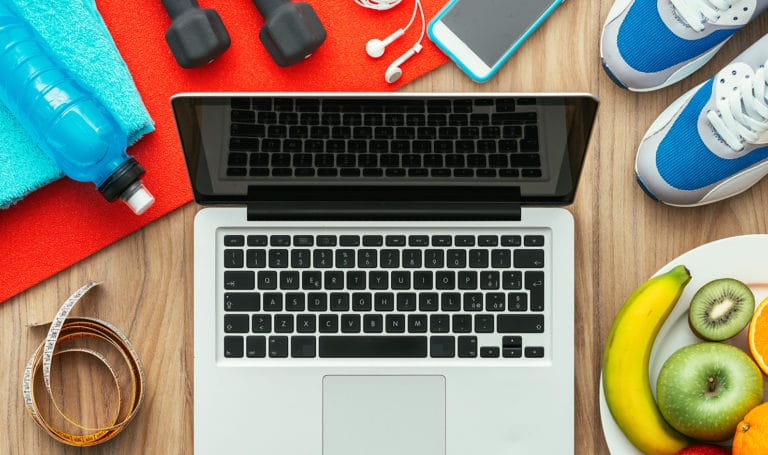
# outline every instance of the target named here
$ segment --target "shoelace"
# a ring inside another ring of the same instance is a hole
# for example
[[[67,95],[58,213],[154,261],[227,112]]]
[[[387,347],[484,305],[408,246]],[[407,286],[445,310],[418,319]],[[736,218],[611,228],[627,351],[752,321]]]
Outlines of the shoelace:
[[[703,31],[705,27],[705,22],[713,22],[718,20],[723,12],[727,11],[731,6],[738,2],[738,0],[669,0],[677,12],[680,18],[684,21],[696,31]]]
[[[720,97],[715,100],[716,110],[707,111],[707,117],[715,131],[732,150],[736,152],[743,151],[745,143],[755,143],[761,135],[768,131],[768,92],[765,88],[768,84],[765,65],[761,65],[755,72],[744,77],[737,89],[730,92]]]

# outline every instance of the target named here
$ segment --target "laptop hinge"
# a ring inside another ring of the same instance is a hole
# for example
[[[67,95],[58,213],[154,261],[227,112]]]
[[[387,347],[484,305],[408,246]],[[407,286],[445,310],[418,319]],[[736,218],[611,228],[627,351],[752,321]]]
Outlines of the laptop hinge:
[[[498,220],[521,221],[520,188],[515,186],[498,187],[458,186],[433,186],[415,187],[410,185],[401,187],[385,186],[294,186],[249,186],[247,209],[248,220],[348,220],[371,219],[440,220]]]

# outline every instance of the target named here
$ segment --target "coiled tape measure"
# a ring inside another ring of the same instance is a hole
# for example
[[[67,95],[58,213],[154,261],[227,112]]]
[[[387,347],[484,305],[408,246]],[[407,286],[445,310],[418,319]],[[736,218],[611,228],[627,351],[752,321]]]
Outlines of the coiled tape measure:
[[[22,386],[23,397],[28,412],[35,422],[53,438],[65,444],[76,446],[92,446],[108,441],[121,432],[135,416],[143,400],[145,385],[144,373],[136,352],[124,334],[112,325],[98,319],[83,317],[68,317],[71,310],[86,293],[101,283],[91,282],[82,287],[69,297],[56,314],[45,339],[37,348],[26,365]],[[78,353],[89,355],[99,360],[110,371],[117,393],[117,410],[109,423],[101,427],[92,427],[81,424],[63,412],[52,391],[51,382],[51,366],[54,356],[69,354]],[[87,433],[82,435],[72,434],[54,427],[39,410],[34,390],[41,368],[46,391],[52,407],[51,412],[55,411],[66,421]],[[76,340],[93,341],[115,351],[125,363],[130,381],[130,387],[121,387],[118,370],[105,352],[89,347],[60,347]]]

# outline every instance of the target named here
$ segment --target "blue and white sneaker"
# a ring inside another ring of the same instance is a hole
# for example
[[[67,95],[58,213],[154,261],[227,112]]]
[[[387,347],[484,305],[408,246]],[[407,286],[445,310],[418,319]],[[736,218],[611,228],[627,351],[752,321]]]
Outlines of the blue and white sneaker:
[[[636,159],[635,171],[638,182],[652,198],[673,206],[698,206],[718,201],[743,192],[768,173],[768,36],[766,35],[737,57],[713,78],[686,93],[670,105],[653,123],[640,144]]]
[[[670,85],[686,77],[704,65],[723,45],[733,34],[768,7],[768,0],[616,0],[609,12],[602,32],[600,53],[604,68],[613,81],[620,86],[635,91],[651,91]]]

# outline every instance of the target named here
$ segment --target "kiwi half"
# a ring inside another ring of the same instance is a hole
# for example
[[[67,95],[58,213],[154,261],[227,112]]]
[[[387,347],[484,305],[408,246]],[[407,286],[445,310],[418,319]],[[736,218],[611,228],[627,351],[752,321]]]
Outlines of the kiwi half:
[[[751,290],[741,281],[730,278],[724,278],[711,281],[700,288],[693,297],[689,310],[689,324],[696,335],[706,340],[719,341],[728,339],[736,335],[750,322],[755,306],[755,299]]]

